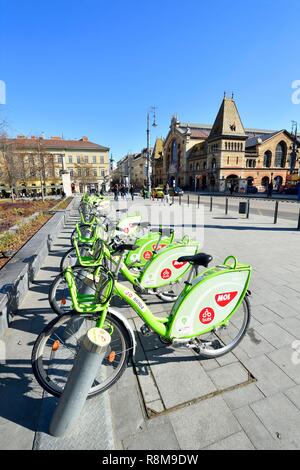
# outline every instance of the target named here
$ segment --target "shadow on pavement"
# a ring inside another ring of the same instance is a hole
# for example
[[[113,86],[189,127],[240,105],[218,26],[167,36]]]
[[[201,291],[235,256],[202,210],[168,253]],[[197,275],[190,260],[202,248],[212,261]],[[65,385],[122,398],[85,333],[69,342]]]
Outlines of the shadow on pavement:
[[[26,359],[18,359],[14,360],[7,360],[5,365],[0,365],[1,390],[0,411],[0,416],[25,428],[36,431],[38,423],[42,401],[42,390],[32,378],[32,372],[30,360]],[[2,428],[4,430],[5,423]]]

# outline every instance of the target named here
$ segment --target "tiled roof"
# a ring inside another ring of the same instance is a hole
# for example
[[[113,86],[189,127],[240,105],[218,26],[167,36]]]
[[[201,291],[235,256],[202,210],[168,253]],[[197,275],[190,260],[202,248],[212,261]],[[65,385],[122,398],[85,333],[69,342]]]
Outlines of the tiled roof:
[[[271,138],[282,131],[273,131],[273,133],[269,134],[263,134],[257,135],[254,137],[249,137],[246,141],[246,148],[248,148],[256,146],[258,144],[258,140],[259,138],[261,143]]]
[[[179,131],[180,129],[182,133],[185,133],[187,128],[188,126],[192,132],[194,130],[196,131],[194,132],[199,131],[208,132],[208,135],[212,128],[212,125],[206,124],[202,124],[188,123],[180,122],[179,127]],[[276,133],[278,131],[272,130],[263,129],[249,128],[245,128],[245,132],[247,136],[248,135],[252,137],[264,135],[268,135]]]
[[[189,129],[191,138],[200,138],[206,139],[208,136],[210,132],[210,129],[202,129],[198,127],[195,127],[186,125],[180,125],[178,129],[184,134],[186,133],[187,129]]]
[[[57,149],[60,150],[66,150],[70,149],[75,150],[97,150],[108,151],[109,148],[89,141],[84,139],[76,140],[67,140],[60,138],[59,139],[53,138],[49,139],[41,138],[42,139],[34,138],[17,138],[13,139],[8,139],[14,142],[21,147],[25,149],[36,149],[40,143],[40,147],[51,150]]]

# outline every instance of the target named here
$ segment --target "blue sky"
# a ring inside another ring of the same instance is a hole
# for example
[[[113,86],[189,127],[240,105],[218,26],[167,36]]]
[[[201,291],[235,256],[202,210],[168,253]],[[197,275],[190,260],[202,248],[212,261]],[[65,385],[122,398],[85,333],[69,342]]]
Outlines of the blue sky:
[[[230,94],[234,91],[238,107],[245,126],[273,129],[290,128],[292,119],[300,121],[300,107],[291,102],[292,82],[300,79],[299,58],[300,30],[299,26],[300,0],[245,0],[216,0],[212,2],[197,0],[152,0],[148,2],[133,0],[79,0],[0,0],[0,79],[6,82],[8,102],[0,107],[0,119],[7,119],[10,133],[62,135],[67,138],[79,138],[85,134],[95,142],[109,146],[117,159],[130,151],[138,151],[146,145],[146,115],[149,107],[156,104],[158,126],[152,134],[152,140],[167,133],[171,115],[177,113],[181,121],[213,123],[225,90]]]

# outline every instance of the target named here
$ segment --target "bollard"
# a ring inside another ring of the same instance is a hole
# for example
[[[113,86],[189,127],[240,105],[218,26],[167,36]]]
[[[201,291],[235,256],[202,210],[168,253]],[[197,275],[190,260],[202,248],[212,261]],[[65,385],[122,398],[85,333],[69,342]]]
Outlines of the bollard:
[[[198,195],[198,209],[200,205],[200,195]]]
[[[181,195],[179,195],[179,205],[181,205]]]
[[[228,199],[226,196],[225,205],[225,215],[229,214],[228,213]]]
[[[246,218],[249,219],[250,209],[250,199],[248,199],[247,209]]]
[[[210,212],[212,212],[213,204],[213,199],[211,195],[210,200]]]
[[[187,195],[187,201],[189,207],[189,195]]]
[[[109,333],[103,329],[94,327],[87,332],[75,361],[74,365],[70,373],[66,384],[50,423],[49,432],[53,437],[61,437],[71,428],[75,421],[79,416],[82,410],[90,389],[94,381],[111,340]]]
[[[298,223],[297,230],[300,230],[300,208],[299,210]]]
[[[53,238],[51,234],[48,234],[47,240],[47,244],[48,252],[51,252],[52,250]]]
[[[276,201],[275,205],[274,220],[274,224],[278,223],[277,222],[278,216],[278,211],[279,201]]]

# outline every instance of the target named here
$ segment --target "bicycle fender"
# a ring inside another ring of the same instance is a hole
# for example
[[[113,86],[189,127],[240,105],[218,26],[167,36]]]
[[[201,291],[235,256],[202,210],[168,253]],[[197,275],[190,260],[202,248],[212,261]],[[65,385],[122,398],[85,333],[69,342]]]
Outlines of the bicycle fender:
[[[109,313],[113,315],[119,319],[124,325],[126,329],[127,329],[129,333],[131,338],[132,348],[132,355],[134,355],[136,350],[136,341],[135,337],[134,332],[129,322],[119,311],[112,308],[109,308]]]

